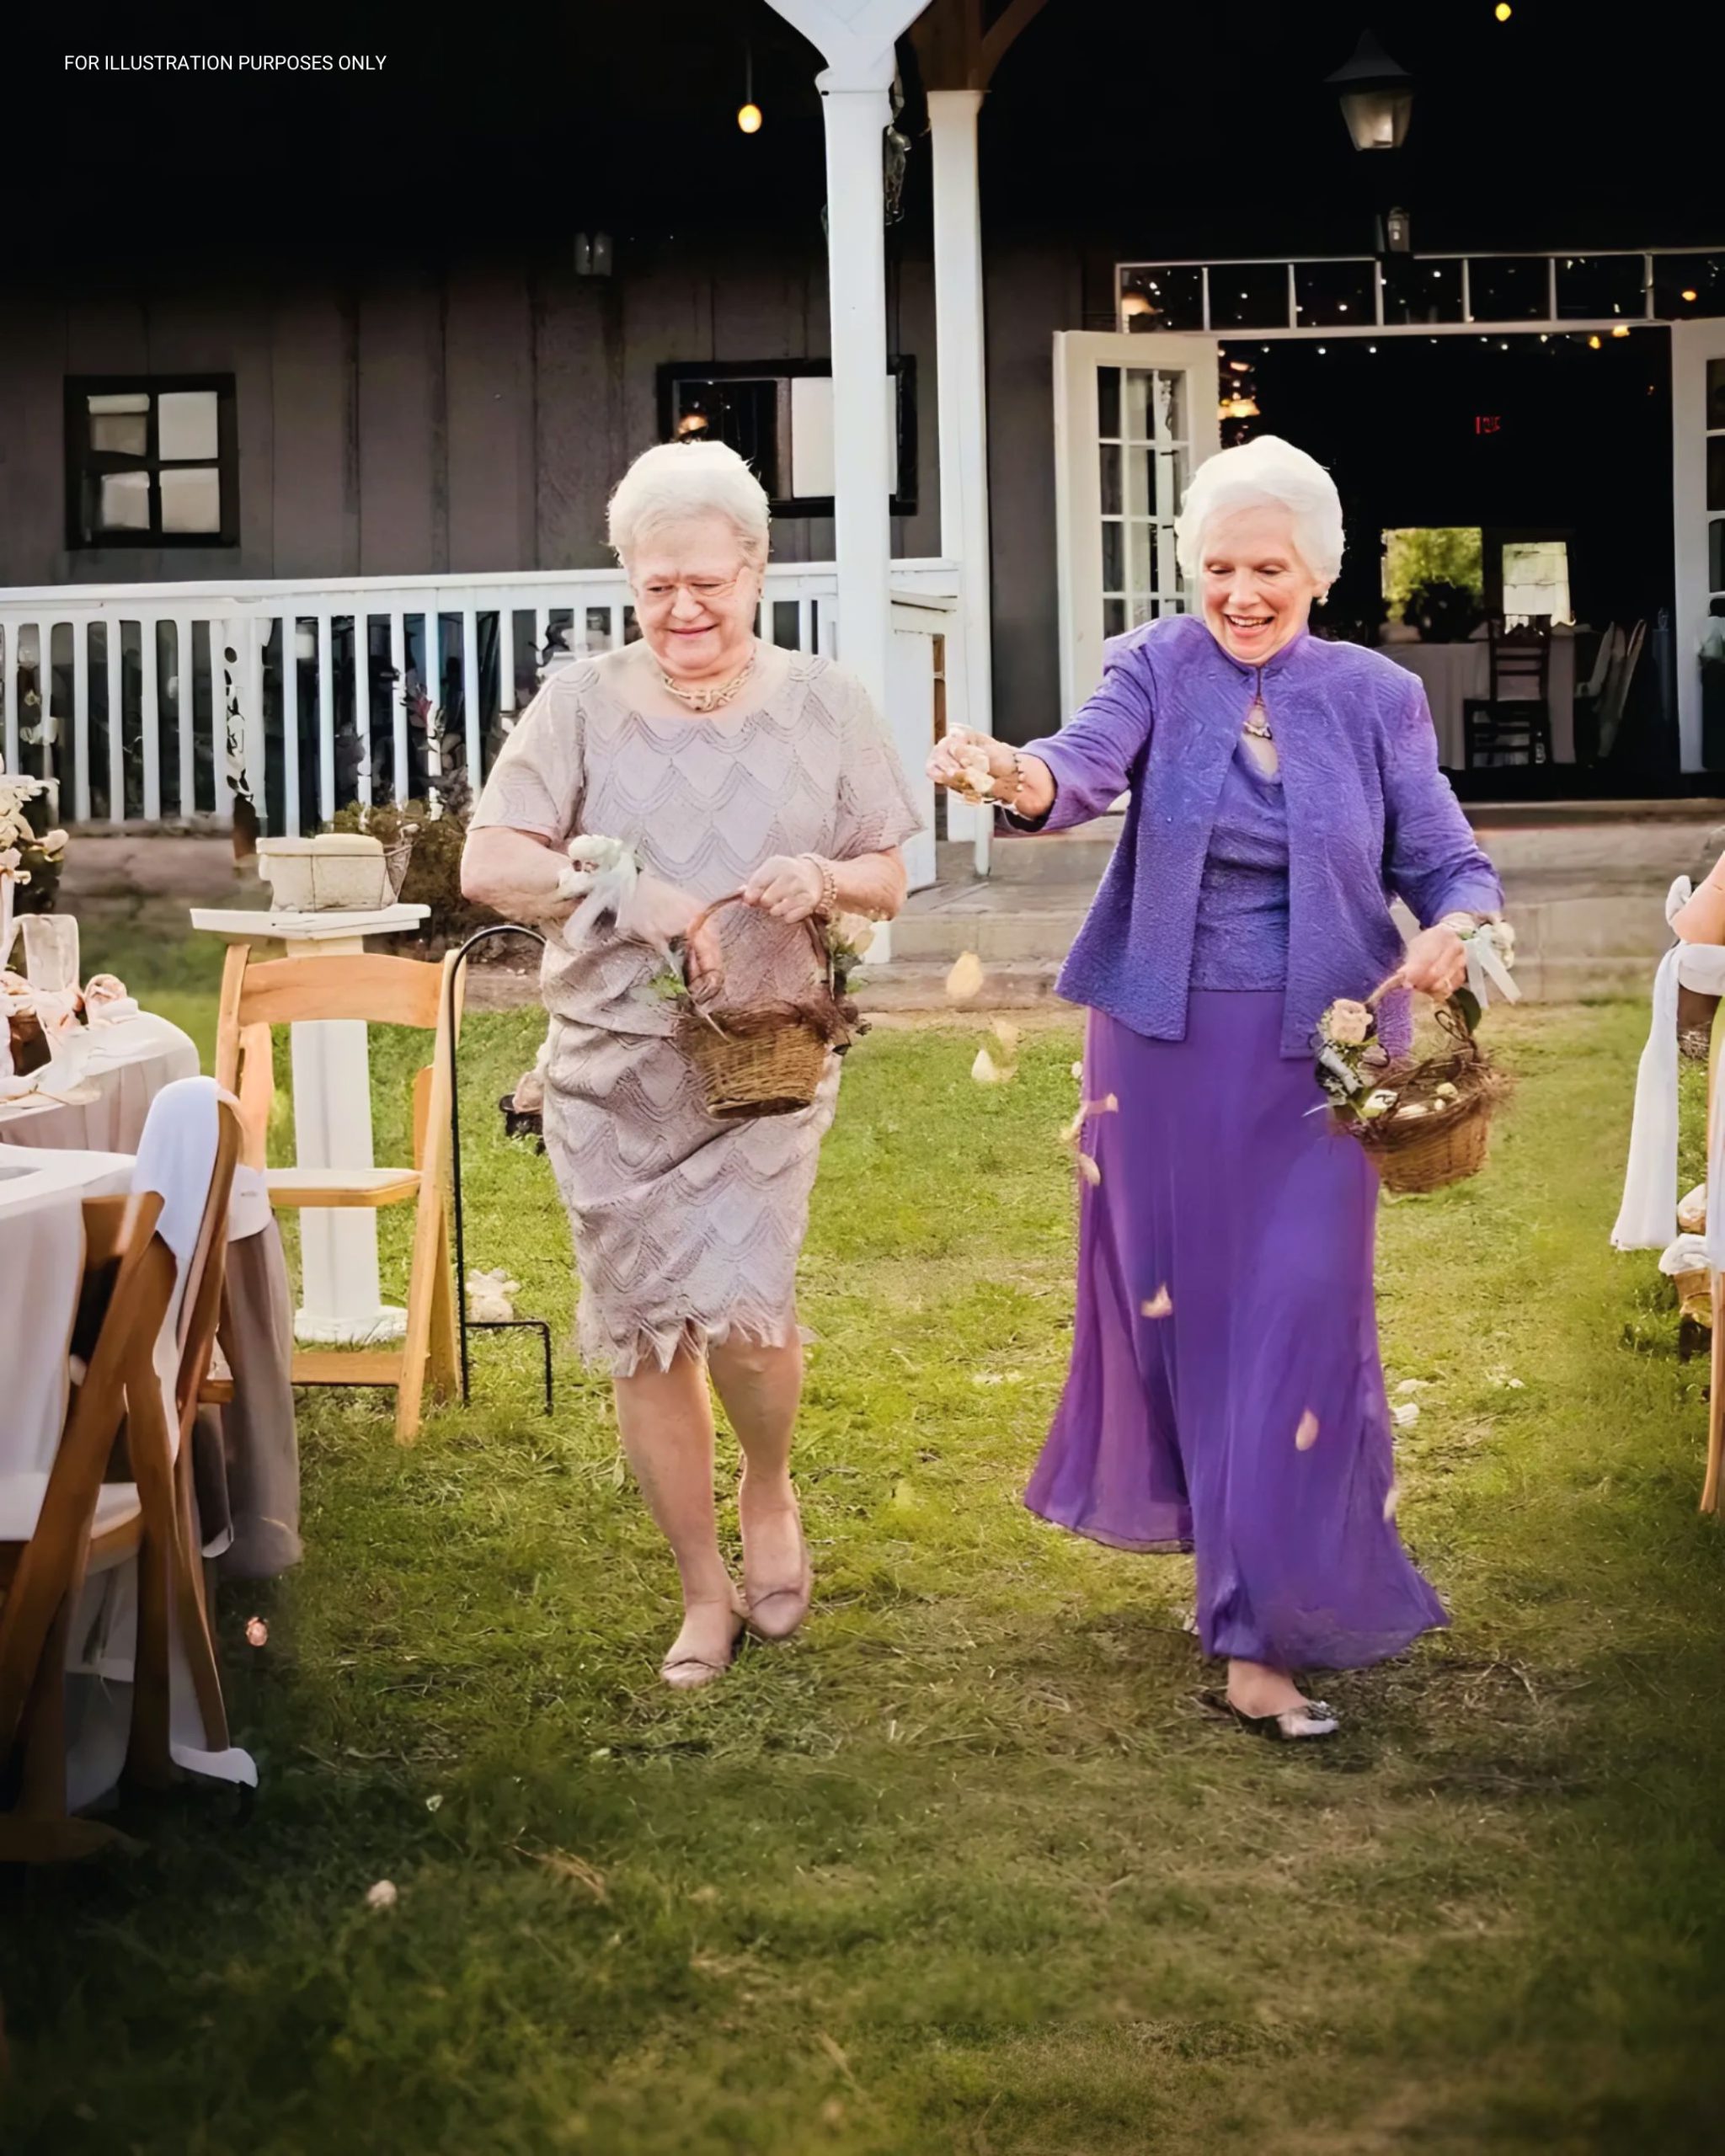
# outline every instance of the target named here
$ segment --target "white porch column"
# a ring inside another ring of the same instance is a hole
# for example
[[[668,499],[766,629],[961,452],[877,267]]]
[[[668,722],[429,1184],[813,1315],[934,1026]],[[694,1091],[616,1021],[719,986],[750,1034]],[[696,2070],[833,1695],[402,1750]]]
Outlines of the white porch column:
[[[893,57],[889,47],[874,73],[881,79],[852,87],[829,70],[818,77],[825,124],[839,641],[840,659],[862,681],[879,709],[887,713],[890,627],[890,496],[892,489],[884,289],[883,136],[891,117],[888,91]]]
[[[976,88],[931,91],[927,97],[931,125],[942,553],[959,564],[959,590],[964,629],[964,703],[969,725],[992,732],[991,596],[983,277],[976,127],[984,93]]]

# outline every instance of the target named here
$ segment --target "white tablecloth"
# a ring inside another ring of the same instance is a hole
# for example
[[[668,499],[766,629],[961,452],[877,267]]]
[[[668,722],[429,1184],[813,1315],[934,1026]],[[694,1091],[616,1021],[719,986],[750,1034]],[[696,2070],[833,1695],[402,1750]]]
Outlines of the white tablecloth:
[[[248,1579],[270,1577],[299,1561],[299,1476],[291,1371],[291,1307],[280,1235],[260,1176],[243,1166],[237,1171],[229,1219],[228,1298],[234,1324],[235,1400],[225,1411],[204,1410],[197,1433],[198,1495],[207,1555],[222,1558],[223,1570]],[[166,1084],[199,1073],[196,1047],[177,1027],[145,1012],[93,1033],[88,1083],[99,1098],[83,1106],[26,1098],[0,1105],[0,1148],[42,1150],[45,1160],[65,1147],[131,1154],[140,1143],[151,1102]]]
[[[1418,676],[1424,686],[1439,744],[1439,762],[1443,768],[1455,771],[1466,768],[1463,704],[1469,699],[1487,699],[1491,693],[1489,644],[1484,640],[1446,643],[1394,643],[1381,646],[1383,655]],[[1553,637],[1551,641],[1548,693],[1553,761],[1573,764],[1574,642],[1572,637]]]
[[[68,1390],[67,1353],[82,1274],[84,1249],[81,1204],[85,1198],[123,1194],[130,1189],[133,1163],[130,1155],[82,1151],[40,1151],[0,1143],[0,1283],[3,1283],[3,1324],[0,1324],[0,1474],[44,1473],[51,1466],[63,1424]]]
[[[0,1103],[0,1142],[87,1151],[131,1151],[136,1147],[151,1100],[167,1083],[200,1073],[196,1046],[182,1030],[154,1014],[144,1012],[135,1017],[91,1028],[88,1037],[89,1054],[82,1091],[93,1089],[98,1097],[88,1103],[59,1102],[33,1096]]]

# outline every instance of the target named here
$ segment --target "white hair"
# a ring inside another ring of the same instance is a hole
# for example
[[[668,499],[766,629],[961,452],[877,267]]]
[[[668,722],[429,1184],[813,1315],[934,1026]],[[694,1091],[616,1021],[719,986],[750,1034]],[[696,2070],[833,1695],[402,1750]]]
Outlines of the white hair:
[[[626,567],[641,543],[654,531],[709,515],[724,516],[734,527],[746,563],[753,568],[764,568],[769,547],[769,501],[758,479],[736,451],[718,441],[692,440],[655,446],[638,456],[609,499],[608,536],[613,550]]]
[[[1278,437],[1265,435],[1214,456],[1199,467],[1185,494],[1176,526],[1178,561],[1188,579],[1196,579],[1202,568],[1204,532],[1216,517],[1249,506],[1271,505],[1286,510],[1293,520],[1295,547],[1320,586],[1326,591],[1339,572],[1345,542],[1339,494],[1328,472],[1309,455]]]

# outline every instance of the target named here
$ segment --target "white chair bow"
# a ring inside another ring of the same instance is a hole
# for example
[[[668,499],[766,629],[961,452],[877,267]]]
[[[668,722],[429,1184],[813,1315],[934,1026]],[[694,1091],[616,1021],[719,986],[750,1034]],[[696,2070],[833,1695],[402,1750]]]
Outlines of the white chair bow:
[[[1651,1030],[1639,1063],[1632,1133],[1621,1203],[1610,1240],[1619,1250],[1664,1249],[1673,1238],[1677,1196],[1679,1043],[1675,1021],[1679,985],[1710,995],[1725,995],[1725,947],[1679,942],[1662,958],[1653,985]],[[1711,1193],[1725,1192],[1725,1113],[1716,1116],[1708,1134],[1708,1179]],[[1725,1266],[1725,1204],[1709,1203],[1705,1245],[1707,1265],[1717,1270]],[[1690,879],[1679,878],[1668,895],[1665,916],[1670,922],[1691,894]]]

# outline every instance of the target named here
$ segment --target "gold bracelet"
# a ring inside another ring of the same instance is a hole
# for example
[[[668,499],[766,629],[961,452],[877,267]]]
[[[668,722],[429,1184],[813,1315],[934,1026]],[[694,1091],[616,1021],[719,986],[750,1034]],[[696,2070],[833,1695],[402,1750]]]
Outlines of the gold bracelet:
[[[1012,789],[1009,796],[999,798],[999,804],[1007,814],[1023,816],[1017,805],[1021,796],[1024,782],[1024,775],[1021,753],[1016,747],[1009,750],[1012,760]]]
[[[809,851],[799,857],[815,867],[821,881],[821,894],[814,910],[829,919],[835,917],[839,910],[836,868],[832,862]]]

